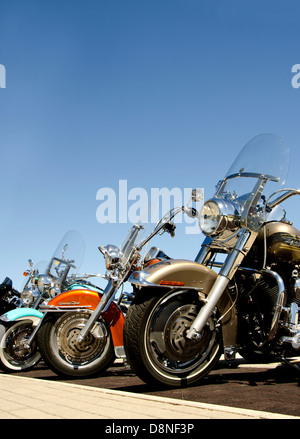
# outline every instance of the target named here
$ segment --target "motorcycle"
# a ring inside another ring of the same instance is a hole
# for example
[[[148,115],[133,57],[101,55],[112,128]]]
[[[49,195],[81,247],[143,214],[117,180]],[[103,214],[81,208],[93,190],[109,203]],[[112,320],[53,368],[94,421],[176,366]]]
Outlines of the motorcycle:
[[[217,185],[215,195],[204,203],[199,214],[199,223],[205,238],[195,261],[173,260],[154,265],[132,274],[128,281],[134,286],[135,296],[127,314],[124,329],[124,343],[127,361],[138,376],[147,383],[157,383],[172,387],[188,386],[197,382],[211,371],[223,352],[226,360],[233,361],[237,352],[250,361],[270,362],[279,359],[290,363],[289,356],[299,356],[300,346],[300,327],[298,320],[300,301],[300,233],[285,217],[285,213],[279,205],[289,197],[300,194],[300,189],[283,189],[289,161],[289,149],[281,138],[273,134],[264,134],[251,139],[242,150],[225,176]]]
[[[40,263],[33,267],[33,261],[29,260],[30,269],[23,273],[28,279],[21,293],[20,292],[18,302],[14,301],[14,306],[0,317],[0,368],[6,371],[17,371],[30,369],[38,363],[41,357],[35,341],[29,342],[43,315],[38,308],[62,291],[72,289],[82,284],[74,283],[76,279],[74,259],[66,259],[65,253],[78,256],[76,260],[79,264],[82,259],[84,251],[84,244],[81,235],[75,231],[70,231],[65,234],[54,253],[49,263]]]
[[[172,209],[160,220],[149,235],[138,243],[137,239],[144,227],[138,224],[132,226],[120,247],[112,245],[103,246],[98,248],[105,258],[106,272],[103,277],[108,281],[103,293],[87,292],[83,294],[77,290],[63,293],[51,300],[41,309],[45,314],[38,333],[38,342],[40,351],[45,362],[56,374],[71,377],[88,377],[101,374],[118,358],[126,362],[123,344],[123,331],[125,316],[133,295],[124,292],[124,285],[132,272],[145,266],[154,264],[162,260],[168,260],[168,256],[156,247],[152,247],[143,258],[141,251],[155,235],[167,232],[174,236],[175,225],[171,222],[174,216],[183,211],[192,216],[196,214],[192,208],[181,207]]]
[[[8,277],[6,277],[2,283],[0,285],[0,315],[5,313],[11,310],[19,307],[23,304],[20,293],[16,290],[13,288],[13,284],[12,280]]]
[[[13,288],[13,283],[10,278],[6,277],[0,286],[0,316],[7,313],[9,311],[19,308],[28,307],[37,308],[41,298],[39,291],[35,287],[34,289],[30,286],[32,280],[34,283],[34,278],[40,273],[44,273],[46,268],[46,262],[40,262],[33,267],[33,261],[29,258],[29,270],[24,271],[23,275],[28,278],[23,286],[21,293]]]

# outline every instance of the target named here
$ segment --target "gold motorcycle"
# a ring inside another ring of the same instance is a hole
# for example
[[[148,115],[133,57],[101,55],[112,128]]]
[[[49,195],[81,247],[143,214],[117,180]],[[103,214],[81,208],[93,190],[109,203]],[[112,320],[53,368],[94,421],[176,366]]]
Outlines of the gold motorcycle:
[[[278,205],[290,196],[300,194],[300,190],[283,189],[289,162],[289,149],[281,138],[273,134],[263,134],[252,139],[242,150],[225,176],[217,185],[215,195],[204,203],[199,214],[199,223],[205,238],[195,261],[181,260],[166,260],[150,266],[139,272],[133,273],[129,279],[134,288],[135,296],[126,317],[124,329],[124,345],[128,362],[142,380],[177,387],[193,384],[208,374],[224,352],[226,359],[234,360],[237,351],[251,361],[287,361],[290,355],[298,356],[300,351],[300,325],[298,321],[300,302],[300,233],[285,217],[285,211]]]

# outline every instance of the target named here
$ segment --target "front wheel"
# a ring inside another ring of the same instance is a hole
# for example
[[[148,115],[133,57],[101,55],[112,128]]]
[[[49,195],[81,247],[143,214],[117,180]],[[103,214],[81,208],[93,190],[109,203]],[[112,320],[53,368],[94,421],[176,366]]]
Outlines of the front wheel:
[[[30,320],[20,320],[7,325],[0,325],[0,332],[1,336],[0,347],[0,368],[5,371],[10,372],[17,372],[31,369],[40,361],[41,356],[37,349],[37,345],[36,340],[33,340],[29,347],[27,341],[35,328]]]
[[[112,339],[109,328],[104,320],[98,322],[97,335],[95,336],[90,332],[83,341],[78,342],[78,335],[89,319],[90,314],[85,312],[68,312],[61,315],[53,315],[47,318],[38,333],[39,348],[45,362],[49,368],[59,375],[70,377],[89,377],[102,373],[113,364],[115,357]]]
[[[163,296],[158,296],[161,291],[157,289],[153,290],[141,289],[137,295],[126,316],[124,330],[124,344],[128,362],[140,378],[147,383],[159,383],[174,387],[181,387],[193,384],[208,374],[218,360],[221,354],[222,340],[220,327],[217,323],[217,309],[211,316],[201,332],[200,338],[196,340],[187,340],[186,335],[192,323],[203,305],[199,300],[197,292],[183,291],[173,293],[169,292]]]

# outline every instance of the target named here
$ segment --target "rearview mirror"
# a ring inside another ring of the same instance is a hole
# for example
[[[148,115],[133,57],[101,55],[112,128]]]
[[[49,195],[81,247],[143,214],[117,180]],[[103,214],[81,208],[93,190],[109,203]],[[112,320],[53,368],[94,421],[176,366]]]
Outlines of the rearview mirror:
[[[201,188],[196,188],[198,189],[193,189],[192,192],[192,201],[194,202],[198,202],[202,201],[204,197],[203,193],[203,189]]]

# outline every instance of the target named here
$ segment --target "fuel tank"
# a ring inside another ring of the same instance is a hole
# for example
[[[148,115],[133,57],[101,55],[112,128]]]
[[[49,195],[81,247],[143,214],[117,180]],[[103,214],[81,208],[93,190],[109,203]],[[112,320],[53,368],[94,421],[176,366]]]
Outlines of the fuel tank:
[[[264,255],[264,236],[266,236],[267,244],[267,264],[275,263],[277,262],[299,264],[300,262],[300,232],[288,222],[277,222],[273,221],[265,224],[261,229],[246,259],[250,266],[262,263]]]

